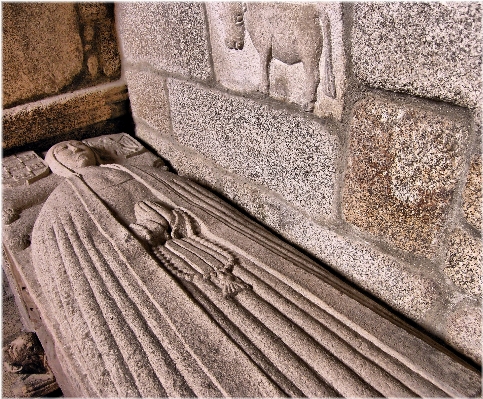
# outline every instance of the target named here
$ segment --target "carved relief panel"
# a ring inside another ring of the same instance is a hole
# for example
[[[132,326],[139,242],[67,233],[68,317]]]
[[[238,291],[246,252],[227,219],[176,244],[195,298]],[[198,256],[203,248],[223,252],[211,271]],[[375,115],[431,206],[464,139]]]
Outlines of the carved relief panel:
[[[340,119],[343,105],[342,101],[345,88],[345,62],[342,43],[342,13],[340,3],[305,3],[295,4],[238,2],[240,3],[207,3],[212,49],[216,78],[221,84],[229,89],[246,93],[260,93],[282,101],[298,104],[305,112],[313,112],[318,116],[325,117],[330,116]]]

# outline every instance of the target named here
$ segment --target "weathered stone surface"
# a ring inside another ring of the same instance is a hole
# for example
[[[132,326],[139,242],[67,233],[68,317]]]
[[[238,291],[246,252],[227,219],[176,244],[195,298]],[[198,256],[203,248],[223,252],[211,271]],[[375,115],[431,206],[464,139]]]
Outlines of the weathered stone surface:
[[[482,269],[483,259],[481,239],[477,239],[460,229],[456,229],[452,233],[450,237],[448,250],[444,272],[458,287],[477,298],[481,297]]]
[[[132,113],[135,120],[142,119],[152,127],[164,134],[170,134],[170,120],[169,105],[167,97],[167,91],[165,79],[153,73],[130,70],[125,71],[126,82],[128,87]]]
[[[232,201],[258,220],[292,242],[323,261],[359,286],[388,303],[394,308],[411,318],[423,322],[426,311],[440,303],[441,293],[440,286],[429,278],[415,271],[395,258],[384,254],[370,246],[346,235],[339,234],[321,225],[311,221],[301,212],[283,200],[275,193],[267,191],[265,187],[260,186],[201,157],[195,152],[181,146],[169,138],[163,137],[147,128],[138,125],[136,132],[138,137],[148,143],[164,158],[168,160],[178,173],[215,190]],[[434,326],[424,325],[430,330]]]
[[[125,3],[116,5],[116,19],[119,32],[120,42],[123,55],[129,63],[147,62],[157,69],[179,74],[198,79],[207,79],[211,77],[211,71],[207,37],[207,31],[204,13],[204,5],[200,3],[175,3],[163,2],[161,3]]]
[[[103,74],[109,78],[115,79],[120,77],[121,64],[116,37],[116,33],[114,19],[114,4],[104,3],[89,3],[79,3],[77,7],[82,27],[82,34],[85,54],[85,58],[90,78],[95,80]]]
[[[16,274],[40,311],[38,321],[48,329],[62,366],[80,396],[104,396],[111,394],[145,396],[282,396],[413,396],[476,396],[480,391],[480,377],[425,341],[426,337],[380,306],[194,183],[161,169],[115,165],[97,166],[97,155],[81,142],[57,143],[45,156],[52,173],[68,178],[57,187],[46,201],[33,228],[31,251],[8,251],[15,261]]]
[[[478,230],[481,230],[482,224],[482,194],[481,155],[476,155],[471,161],[469,170],[463,195],[463,208],[466,219],[472,226]]]
[[[304,108],[312,101],[311,108],[317,116],[330,116],[340,119],[343,105],[343,95],[345,91],[345,60],[342,42],[342,26],[341,5],[336,3],[314,4],[267,4],[249,3],[245,14],[240,3],[207,3],[211,42],[216,79],[224,86],[232,90],[247,93],[254,92],[258,90],[280,100],[295,103]],[[269,51],[269,41],[273,47],[267,66],[263,62],[265,51]],[[236,23],[236,17],[244,18],[244,24]],[[277,40],[269,40],[270,35],[276,36]],[[268,73],[268,82],[264,81]]]
[[[356,4],[354,8],[352,48],[352,54],[355,73],[362,81],[374,87],[406,92],[416,95],[445,100],[464,106],[475,107],[481,100],[482,87],[481,72],[482,49],[481,44],[481,4],[476,2],[450,3],[431,2],[427,3],[392,2],[388,3],[374,3]]]
[[[463,305],[448,316],[446,327],[448,332],[448,338],[451,344],[478,363],[481,364],[481,350],[482,328],[482,315],[481,306],[469,305]]]
[[[39,179],[49,174],[49,169],[42,159],[32,151],[28,151],[3,158],[2,163],[2,183],[4,187],[26,184],[30,184]]]
[[[23,102],[31,98],[45,97],[59,92],[63,87],[72,82],[76,75],[81,71],[83,64],[83,55],[81,39],[79,35],[76,12],[73,4],[45,3],[6,3],[2,5],[3,16],[2,20],[3,30],[3,103],[4,107]]]
[[[40,140],[61,135],[72,130],[85,127],[127,114],[129,109],[127,88],[123,82],[119,81],[52,97],[31,103],[4,110],[3,115],[3,148],[7,149],[24,145],[28,143],[33,143]]]
[[[434,254],[439,244],[438,236],[446,220],[448,208],[461,173],[464,161],[463,155],[468,135],[468,127],[462,118],[449,110],[439,110],[420,105],[412,105],[408,103],[369,97],[356,104],[350,128],[350,150],[343,197],[343,213],[346,220],[361,229],[404,250],[430,256]]]
[[[181,143],[195,149],[228,170],[278,192],[283,197],[317,218],[331,217],[333,212],[336,178],[336,162],[340,149],[338,138],[330,133],[323,124],[253,101],[205,89],[199,86],[170,79],[168,85],[173,129],[173,133]]]

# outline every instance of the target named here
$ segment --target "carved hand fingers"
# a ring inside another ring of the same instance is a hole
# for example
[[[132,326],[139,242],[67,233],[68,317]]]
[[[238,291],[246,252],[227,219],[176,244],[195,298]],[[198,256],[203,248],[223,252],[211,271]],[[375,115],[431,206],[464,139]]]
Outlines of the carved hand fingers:
[[[141,201],[136,203],[134,207],[135,217],[136,215],[136,221],[141,224],[146,225],[146,222],[152,221],[161,225],[165,228],[169,228],[169,223],[172,218],[170,211],[156,203],[151,201]]]
[[[143,224],[139,224],[135,223],[130,225],[131,229],[138,238],[146,242],[152,246],[162,245],[170,238],[168,233],[166,229],[158,223],[151,221],[147,221]]]

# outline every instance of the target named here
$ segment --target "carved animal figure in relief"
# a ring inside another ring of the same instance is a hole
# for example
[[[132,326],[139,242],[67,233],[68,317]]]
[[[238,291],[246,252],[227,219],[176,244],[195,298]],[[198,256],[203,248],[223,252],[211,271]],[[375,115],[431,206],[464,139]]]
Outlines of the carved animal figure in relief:
[[[332,98],[336,97],[335,81],[332,66],[331,35],[330,21],[325,12],[320,13],[313,5],[301,5],[268,3],[249,3],[244,4],[240,3],[230,3],[226,4],[228,17],[230,22],[226,30],[225,43],[229,49],[242,50],[244,45],[245,28],[248,32],[252,42],[259,54],[261,71],[261,81],[259,90],[265,94],[269,94],[269,72],[271,59],[276,59],[289,65],[302,62],[306,77],[305,99],[303,107],[305,111],[312,112],[317,98],[317,90],[320,80],[319,64],[322,53],[325,58],[325,66],[323,84],[323,93]]]

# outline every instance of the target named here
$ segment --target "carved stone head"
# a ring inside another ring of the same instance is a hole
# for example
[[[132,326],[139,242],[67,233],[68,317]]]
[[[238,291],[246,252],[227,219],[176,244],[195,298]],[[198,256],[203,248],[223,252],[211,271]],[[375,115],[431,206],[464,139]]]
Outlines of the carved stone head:
[[[3,361],[5,370],[16,373],[29,374],[38,374],[45,373],[46,371],[44,360],[44,351],[35,333],[28,332],[21,335],[7,345],[3,347]]]
[[[71,140],[58,143],[51,147],[47,153],[45,161],[49,166],[53,173],[57,174],[64,177],[69,177],[75,173],[77,169],[88,166],[94,166],[98,163],[96,154],[92,149],[80,141]]]

